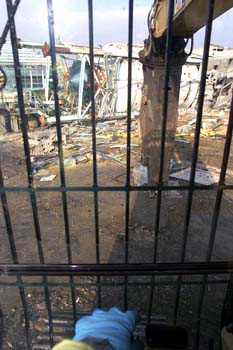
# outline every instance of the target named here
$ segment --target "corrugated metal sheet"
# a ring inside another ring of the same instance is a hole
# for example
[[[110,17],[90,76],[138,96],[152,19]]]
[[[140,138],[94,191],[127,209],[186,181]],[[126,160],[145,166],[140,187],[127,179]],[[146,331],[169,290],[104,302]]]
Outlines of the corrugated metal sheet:
[[[43,55],[41,51],[34,49],[27,48],[23,48],[18,50],[19,52],[20,65],[28,65],[32,66],[39,65],[47,65],[50,61],[50,57],[43,57]],[[1,52],[0,59],[0,64],[5,65],[13,65],[13,57],[11,44],[8,40],[4,45]]]

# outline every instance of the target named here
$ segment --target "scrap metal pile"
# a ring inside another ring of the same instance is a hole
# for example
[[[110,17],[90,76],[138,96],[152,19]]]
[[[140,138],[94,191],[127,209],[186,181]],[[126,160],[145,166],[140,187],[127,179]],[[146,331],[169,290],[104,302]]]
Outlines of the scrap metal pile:
[[[38,44],[19,41],[19,51],[22,67],[22,74],[26,112],[28,119],[29,127],[35,127],[55,124],[55,117],[50,56],[48,44]],[[61,120],[64,123],[91,118],[91,101],[90,66],[89,61],[88,48],[72,45],[56,44],[59,101],[61,113]],[[114,118],[127,115],[127,92],[128,58],[127,45],[120,43],[106,44],[102,49],[95,48],[94,75],[96,114],[96,118]],[[222,120],[229,109],[230,103],[230,97],[233,81],[233,50],[211,45],[204,109],[209,118],[213,114]],[[19,110],[17,104],[17,95],[15,90],[14,71],[10,43],[8,42],[3,47],[0,63],[7,78],[6,85],[2,92],[2,96],[0,116],[1,121],[0,134],[9,131],[16,131],[20,130]],[[194,49],[192,54],[188,59],[182,70],[179,106],[179,113],[181,117],[187,114],[192,115],[196,110],[198,96],[202,55],[202,49]],[[143,79],[143,72],[142,65],[139,61],[139,52],[144,48],[140,45],[133,45],[132,74],[132,115],[139,115],[141,102]],[[218,119],[215,124],[220,123]],[[191,126],[187,124],[187,129]]]
[[[44,182],[48,183],[54,181],[58,175],[58,167],[59,163],[58,152],[57,135],[55,125],[44,129],[35,129],[29,132],[29,142],[33,173],[35,183]],[[116,166],[122,168],[124,174],[126,159],[126,154],[127,122],[125,118],[98,122],[96,124],[96,140],[97,150],[96,155],[99,166]],[[89,122],[76,122],[63,125],[62,130],[62,139],[64,158],[64,165],[66,169],[78,168],[83,165],[92,166],[92,127]],[[147,167],[141,165],[141,157],[138,124],[138,119],[133,119],[131,125],[131,141],[132,175],[136,186],[148,184],[148,172]],[[175,151],[170,161],[169,184],[174,185],[179,181],[189,181],[191,162],[179,160]],[[202,184],[209,185],[217,182],[219,177],[220,169],[206,164],[198,163],[195,182]],[[187,122],[187,117],[183,116],[179,124],[184,124],[177,128],[176,139],[176,144],[185,145],[189,146],[192,142],[194,123],[194,118],[192,123]],[[0,141],[5,143],[12,142],[19,144],[23,143],[22,136],[18,133],[0,135]],[[219,135],[209,135],[204,128],[202,128],[201,137],[219,137]],[[186,131],[182,131],[188,124],[193,130]],[[227,176],[233,176],[233,173],[229,171]],[[207,123],[204,116],[203,127]]]
[[[31,157],[34,176],[36,180],[49,182],[56,178],[56,172],[54,166],[58,165],[59,161],[58,157],[57,138],[55,126],[43,131],[36,130],[29,133],[29,142],[31,150]],[[127,124],[125,119],[121,120],[105,121],[97,124],[96,128],[97,152],[96,154],[98,162],[106,162],[125,167],[126,157],[126,140],[127,134],[126,132]],[[73,124],[65,125],[62,129],[62,135],[64,155],[64,163],[65,167],[70,166],[76,166],[82,163],[87,163],[92,160],[92,127],[88,125],[84,125],[76,122],[71,123]],[[131,151],[134,155],[139,146],[137,127],[137,121],[133,120],[131,128],[132,132],[131,138],[132,140],[131,147]]]
[[[231,94],[233,82],[233,50],[215,45],[211,45],[210,49],[208,69],[206,83],[206,87],[204,103],[204,109],[206,112],[213,111],[218,114],[222,111],[229,111],[231,98]],[[186,65],[183,66],[181,81],[180,98],[179,105],[180,113],[183,114],[189,111],[196,110],[199,88],[201,63],[203,51],[203,49],[194,49],[192,54],[188,59]]]

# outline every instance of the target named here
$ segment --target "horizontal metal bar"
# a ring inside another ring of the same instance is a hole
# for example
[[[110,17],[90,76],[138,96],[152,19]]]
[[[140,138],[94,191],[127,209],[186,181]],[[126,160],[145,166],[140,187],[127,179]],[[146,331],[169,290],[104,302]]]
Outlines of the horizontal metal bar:
[[[5,276],[50,276],[68,276],[72,275],[81,276],[102,276],[106,275],[113,276],[148,275],[185,275],[222,274],[233,273],[233,261],[226,261],[222,262],[202,262],[180,263],[168,263],[146,264],[82,264],[78,265],[74,264],[73,265],[65,264],[29,265],[21,264],[0,264],[0,275]]]
[[[138,191],[173,191],[177,190],[186,191],[190,190],[190,186],[186,185],[182,186],[162,186],[156,185],[158,186],[142,186],[138,187],[134,186],[83,186],[72,187],[70,186],[62,187],[63,186],[55,187],[21,187],[17,186],[13,187],[8,186],[4,187],[0,187],[0,193],[5,192],[106,192],[117,191],[115,192]],[[201,185],[197,185],[193,187],[193,191],[205,191],[210,190],[215,191],[219,189],[226,190],[233,190],[233,185],[213,185],[207,186]]]
[[[6,282],[0,281],[0,287],[22,287],[27,288],[58,287],[64,287],[68,288],[72,286],[78,288],[91,288],[100,286],[103,287],[125,287],[125,282],[96,282],[71,282],[73,283],[67,282],[49,282],[45,283],[41,282]],[[177,281],[155,281],[154,284],[157,287],[177,286]],[[151,281],[145,282],[138,282],[128,282],[127,285],[129,287],[151,287]],[[208,285],[220,285],[228,284],[229,280],[227,279],[217,279],[215,280],[209,280]],[[202,285],[202,280],[197,281],[193,281],[189,280],[190,281],[183,281],[181,285],[190,286]]]

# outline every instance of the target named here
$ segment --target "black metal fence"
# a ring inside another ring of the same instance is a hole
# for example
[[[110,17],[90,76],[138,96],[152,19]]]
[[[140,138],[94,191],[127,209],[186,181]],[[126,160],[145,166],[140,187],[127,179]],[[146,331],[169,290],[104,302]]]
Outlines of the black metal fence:
[[[223,194],[226,190],[233,190],[233,185],[226,185],[225,181],[231,144],[233,121],[233,101],[231,107],[219,181],[217,185],[206,186],[196,185],[194,180],[197,165],[204,98],[214,6],[215,0],[209,0],[200,87],[190,179],[189,184],[180,186],[170,186],[163,183],[164,152],[166,141],[166,123],[168,111],[169,81],[169,60],[172,41],[172,22],[174,7],[174,0],[169,1],[169,24],[166,36],[165,80],[164,85],[164,99],[160,162],[159,183],[155,186],[146,186],[136,187],[131,184],[130,172],[131,160],[131,88],[132,66],[133,20],[134,0],[129,0],[128,41],[128,93],[126,182],[124,186],[99,186],[97,174],[95,100],[94,96],[93,7],[93,0],[88,0],[89,38],[91,75],[92,129],[93,173],[93,185],[89,187],[78,186],[72,187],[66,185],[63,157],[62,136],[58,95],[58,80],[56,68],[56,57],[53,8],[52,0],[47,0],[48,18],[54,97],[60,173],[60,187],[35,187],[34,185],[24,101],[17,41],[17,36],[14,18],[20,0],[12,4],[12,0],[6,0],[8,15],[8,19],[1,38],[1,48],[4,43],[8,32],[10,32],[13,51],[15,73],[22,129],[24,149],[26,159],[28,186],[5,187],[2,173],[0,169],[0,191],[3,211],[13,264],[0,264],[0,276],[17,276],[17,282],[1,282],[1,286],[18,286],[23,308],[28,349],[32,349],[28,306],[25,288],[35,285],[44,288],[44,294],[48,316],[49,335],[51,347],[53,343],[53,318],[49,286],[54,285],[48,282],[48,276],[69,276],[69,283],[65,286],[70,285],[73,315],[73,319],[77,320],[76,295],[74,276],[97,276],[96,280],[98,307],[102,307],[102,288],[107,283],[100,279],[104,276],[124,276],[124,281],[118,284],[124,287],[124,308],[128,309],[128,290],[130,286],[136,288],[144,285],[150,287],[150,293],[148,303],[147,322],[151,322],[153,301],[155,297],[155,287],[158,286],[157,276],[178,276],[173,283],[175,288],[174,323],[176,323],[181,294],[181,287],[188,284],[200,286],[197,309],[195,336],[195,349],[199,349],[201,320],[204,296],[208,284],[220,283],[227,284],[229,275],[233,272],[233,261],[215,262],[211,260]],[[128,256],[130,201],[130,192],[135,191],[152,191],[157,191],[157,209],[155,215],[154,250],[154,257],[150,264],[130,264]],[[98,197],[100,192],[119,191],[125,193],[125,259],[124,264],[102,264],[100,260],[100,246]],[[92,192],[94,197],[96,264],[73,264],[71,248],[70,231],[68,213],[67,196],[68,192]],[[164,191],[173,191],[175,190],[186,191],[188,195],[186,207],[181,256],[178,263],[157,263],[157,254],[161,212],[161,204]],[[37,205],[37,192],[61,192],[65,229],[65,235],[68,263],[64,265],[47,265],[45,261]],[[22,192],[29,193],[31,202],[40,265],[24,265],[19,262],[7,199],[7,192],[17,193]],[[208,247],[205,261],[199,262],[185,262],[185,258],[192,206],[193,196],[196,190],[201,191],[216,191],[216,196]],[[27,283],[23,281],[23,276],[43,276],[42,283]],[[151,276],[150,281],[139,280],[135,282],[129,281],[129,277],[134,276]],[[212,275],[227,275],[223,280],[210,279]],[[188,282],[182,276],[191,276],[198,275],[199,277]],[[117,286],[116,281],[111,284]]]

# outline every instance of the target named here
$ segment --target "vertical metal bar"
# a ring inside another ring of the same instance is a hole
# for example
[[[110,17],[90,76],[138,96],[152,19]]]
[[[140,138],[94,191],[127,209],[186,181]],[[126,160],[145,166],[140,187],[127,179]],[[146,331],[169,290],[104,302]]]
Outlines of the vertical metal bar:
[[[129,226],[130,204],[130,192],[129,188],[130,184],[130,176],[131,154],[131,105],[132,95],[131,91],[132,87],[132,56],[133,34],[133,18],[134,0],[129,0],[128,15],[128,88],[127,95],[128,93],[127,100],[127,149],[126,172],[126,201],[125,224],[125,263],[128,264],[128,254],[129,232]],[[128,280],[127,275],[125,278],[124,301],[124,305],[125,311],[128,307],[128,290],[127,286]]]
[[[164,158],[165,154],[166,132],[168,109],[169,82],[170,68],[170,55],[172,44],[172,23],[174,11],[174,0],[170,0],[168,8],[168,28],[166,36],[166,41],[165,64],[165,69],[164,88],[164,92],[163,115],[162,125],[161,148],[160,160],[159,179],[159,185],[163,186],[163,180]],[[161,187],[158,191],[157,203],[155,223],[154,251],[154,255],[153,262],[156,263],[157,259],[158,239],[160,223],[161,203],[162,199],[162,192]],[[154,275],[152,278],[152,283],[149,302],[148,315],[148,322],[150,322],[152,309],[154,290]]]
[[[27,122],[25,113],[24,102],[23,89],[22,85],[20,64],[18,50],[17,41],[17,37],[14,18],[11,24],[10,30],[12,49],[13,53],[15,74],[16,84],[18,99],[19,108],[20,112],[22,133],[23,133],[24,150],[26,161],[27,172],[28,182],[29,187],[33,188],[33,179],[31,162],[30,155],[30,148],[28,139],[27,126]],[[37,207],[36,196],[34,192],[30,192],[30,196],[33,215],[34,224],[37,242],[37,246],[39,257],[40,263],[45,264],[42,244],[42,242],[39,221],[39,219]],[[49,331],[50,341],[51,347],[53,344],[53,336],[52,313],[49,292],[48,287],[44,288],[45,295],[45,299],[48,313],[49,323]],[[12,10],[12,0],[6,0],[8,16],[10,18]],[[47,281],[46,277],[43,277],[43,281],[46,282]]]
[[[3,192],[1,192],[1,199],[3,211],[3,214],[7,231],[9,244],[11,252],[12,260],[14,264],[18,264],[18,259],[13,230],[11,222],[6,194],[3,190]],[[19,290],[24,315],[25,323],[26,338],[27,344],[27,349],[31,349],[31,337],[30,330],[29,313],[28,308],[25,291],[23,286],[23,282],[21,277],[19,275],[17,278],[17,282]],[[0,166],[0,188],[4,189],[3,174],[2,176],[1,164]]]
[[[203,110],[204,98],[206,83],[206,77],[208,66],[209,51],[212,29],[212,25],[214,9],[215,0],[208,0],[208,14],[205,35],[203,58],[200,87],[198,102],[197,118],[196,123],[194,143],[193,150],[193,155],[191,167],[190,179],[188,197],[186,208],[185,217],[183,236],[182,246],[181,251],[181,262],[184,262],[186,250],[188,235],[191,213],[193,199],[193,195],[195,179],[195,175],[198,157],[200,137],[201,126],[202,122],[202,114]],[[181,286],[182,284],[182,276],[179,276],[178,281],[176,293],[174,313],[174,323],[176,323],[179,304]]]
[[[91,93],[91,98],[92,120],[92,142],[93,164],[93,185],[96,186],[98,185],[97,178],[97,170],[96,147],[96,120],[95,103],[95,99],[94,68],[94,42],[93,19],[93,0],[88,0],[88,8],[89,30],[89,42],[90,64],[90,71]],[[94,195],[94,201],[95,223],[95,228],[96,250],[96,261],[98,265],[100,262],[100,255],[99,236],[99,232],[98,199],[98,194],[95,190]],[[97,277],[98,285],[98,307],[101,308],[101,293],[100,280],[100,276]]]
[[[61,187],[66,187],[65,178],[65,174],[63,156],[62,139],[62,135],[60,117],[60,113],[58,93],[58,79],[56,65],[56,50],[55,43],[54,22],[54,18],[52,0],[47,0],[48,20],[49,31],[50,49],[52,72],[53,85],[54,101],[55,108],[56,126],[58,145],[59,164],[60,170],[60,177]],[[71,245],[69,225],[68,211],[67,198],[66,192],[62,192],[63,214],[64,218],[65,234],[67,253],[68,260],[68,264],[72,264],[72,258]],[[74,323],[76,320],[76,297],[75,288],[72,286],[73,282],[73,277],[70,275],[72,305],[73,309]]]
[[[214,339],[210,339],[209,342],[209,350],[214,350]]]
[[[220,176],[219,181],[219,186],[225,185],[226,173],[230,154],[232,138],[233,124],[233,93],[232,95],[231,108],[230,110],[228,126],[227,130],[223,156]],[[218,222],[221,206],[223,193],[223,189],[220,187],[219,188],[216,195],[215,205],[213,214],[211,227],[209,240],[206,257],[206,261],[210,263],[211,259],[215,240]],[[200,338],[200,321],[203,304],[203,301],[205,293],[207,281],[207,276],[203,276],[203,278],[200,292],[198,305],[197,324],[196,347],[198,349]]]
[[[232,96],[231,106],[228,125],[226,137],[226,140],[224,148],[221,171],[219,181],[219,186],[225,185],[225,181],[228,163],[230,154],[232,138],[233,122],[233,94]],[[206,261],[210,262],[211,258],[214,244],[216,232],[219,216],[222,199],[223,191],[224,190],[220,187],[217,192],[217,193],[213,215],[212,224],[210,233],[210,237],[207,252]]]

